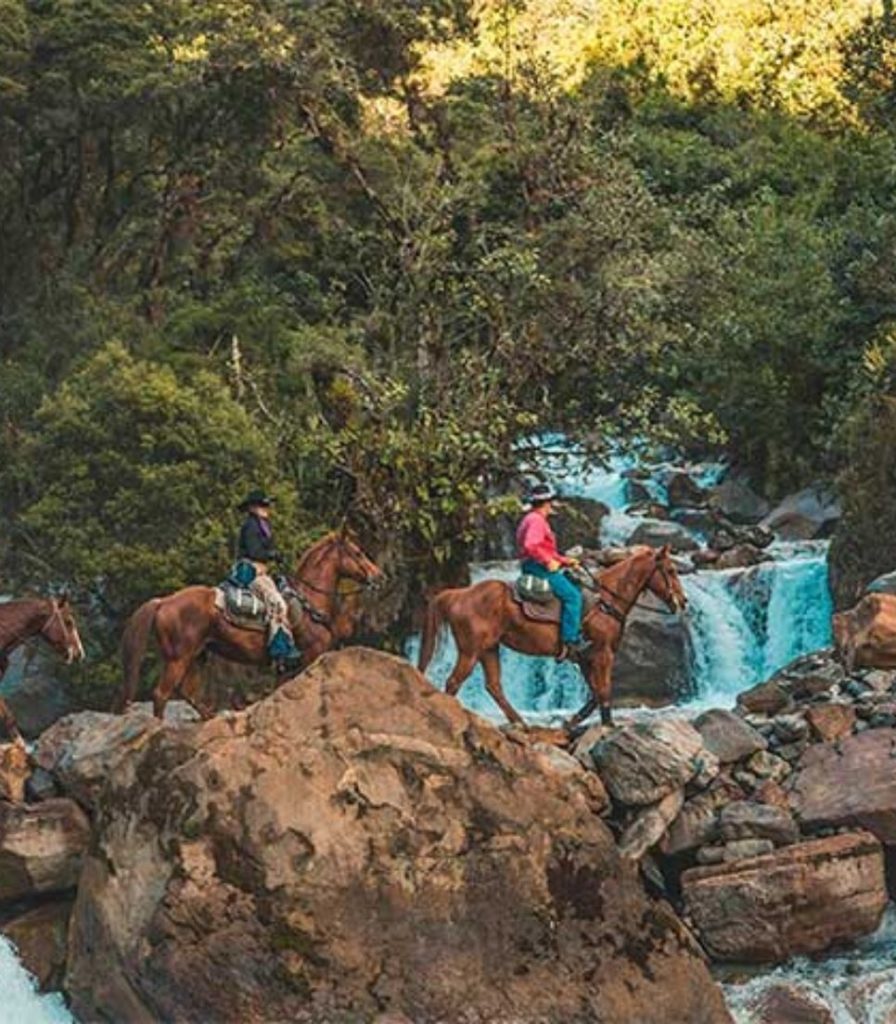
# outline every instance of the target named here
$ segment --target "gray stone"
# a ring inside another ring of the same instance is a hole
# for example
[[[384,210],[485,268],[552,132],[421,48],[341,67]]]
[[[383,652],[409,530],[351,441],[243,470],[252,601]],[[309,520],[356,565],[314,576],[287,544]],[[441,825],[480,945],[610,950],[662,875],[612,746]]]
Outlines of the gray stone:
[[[774,734],[781,743],[791,743],[807,737],[809,731],[809,726],[804,716],[799,714],[778,715],[773,721]]]
[[[769,512],[770,504],[750,487],[745,478],[739,476],[729,475],[725,480],[710,490],[710,504],[736,523],[749,524],[758,522]]]
[[[668,794],[682,787],[703,771],[718,771],[718,763],[713,754],[707,750],[698,731],[686,720],[669,718],[631,724],[619,729],[594,747],[592,755],[602,780],[615,800],[629,806],[644,806],[656,803]]]
[[[726,842],[745,839],[769,839],[776,845],[785,845],[798,841],[799,832],[792,815],[789,811],[776,806],[748,801],[732,802],[719,811],[719,835]]]
[[[787,540],[805,540],[830,536],[842,513],[839,500],[833,491],[822,485],[813,485],[787,497],[763,519],[760,525],[776,534],[779,538]]]
[[[696,857],[698,864],[704,865],[719,864],[724,861],[726,848],[724,845],[709,845],[700,848],[697,852]]]
[[[771,779],[776,782],[780,782],[790,774],[791,769],[789,764],[781,758],[767,751],[757,751],[747,762],[747,769],[761,779]]]
[[[714,753],[722,764],[737,762],[760,750],[767,749],[767,741],[749,724],[741,717],[730,711],[721,709],[712,709],[700,715],[693,724],[700,733],[707,748]]]
[[[684,803],[684,790],[676,790],[666,796],[656,804],[640,812],[632,823],[625,829],[618,843],[620,854],[631,860],[639,860],[646,852],[660,841],[671,823],[678,815]]]
[[[723,861],[727,863],[761,856],[774,852],[774,843],[767,839],[741,839],[727,842],[724,847]]]
[[[687,529],[679,524],[672,522],[644,522],[638,526],[629,539],[627,544],[632,545],[644,544],[657,548],[669,545],[674,552],[687,552],[696,550],[699,546]]]

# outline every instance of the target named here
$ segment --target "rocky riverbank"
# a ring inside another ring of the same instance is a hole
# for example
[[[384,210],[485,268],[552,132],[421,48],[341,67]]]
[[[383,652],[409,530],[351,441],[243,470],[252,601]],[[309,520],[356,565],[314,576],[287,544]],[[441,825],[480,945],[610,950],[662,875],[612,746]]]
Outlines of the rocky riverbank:
[[[595,725],[572,741],[553,730],[502,731],[434,689],[406,661],[356,648],[329,657],[244,712],[197,723],[181,710],[163,725],[139,708],[123,717],[87,712],[66,717],[42,734],[27,762],[9,746],[0,752],[7,798],[0,804],[0,901],[2,926],[44,988],[64,987],[80,1020],[358,1021],[516,1021],[713,1022],[731,1019],[706,964],[738,974],[805,956],[837,955],[876,931],[891,904],[886,877],[896,841],[896,670],[844,669],[828,649],[802,658],[739,696],[736,708],[640,719],[610,730]],[[766,1024],[805,1019],[785,1007],[817,1004],[818,992],[790,978],[730,989],[740,1023]]]

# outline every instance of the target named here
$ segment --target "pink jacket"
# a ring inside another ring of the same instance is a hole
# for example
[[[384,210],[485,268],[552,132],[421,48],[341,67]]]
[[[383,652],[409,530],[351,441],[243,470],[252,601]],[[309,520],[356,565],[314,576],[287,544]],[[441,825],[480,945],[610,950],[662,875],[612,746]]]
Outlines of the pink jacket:
[[[525,515],[517,528],[516,540],[519,559],[531,559],[545,566],[552,562],[558,562],[562,565],[569,565],[571,560],[559,553],[555,535],[546,517],[534,510]]]

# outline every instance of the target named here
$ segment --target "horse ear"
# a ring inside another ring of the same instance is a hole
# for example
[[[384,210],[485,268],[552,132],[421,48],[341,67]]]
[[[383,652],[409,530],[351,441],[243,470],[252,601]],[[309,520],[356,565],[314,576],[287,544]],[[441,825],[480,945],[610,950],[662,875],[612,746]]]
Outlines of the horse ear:
[[[63,591],[58,597],[56,601],[58,607],[63,608],[67,606],[69,602],[68,592]]]
[[[665,544],[658,550],[657,555],[657,559],[665,558],[669,556],[671,551],[671,544]]]

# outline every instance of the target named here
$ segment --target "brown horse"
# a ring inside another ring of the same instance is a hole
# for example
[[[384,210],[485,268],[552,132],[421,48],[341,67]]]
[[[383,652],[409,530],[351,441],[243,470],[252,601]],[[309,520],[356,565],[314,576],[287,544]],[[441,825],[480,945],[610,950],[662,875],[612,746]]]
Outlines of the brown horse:
[[[168,596],[147,601],[129,618],[122,640],[124,684],[117,707],[123,711],[133,701],[138,687],[141,665],[150,636],[154,632],[164,664],[162,673],[153,693],[154,713],[162,719],[167,702],[177,689],[205,719],[214,712],[201,698],[201,676],[197,659],[205,650],[241,664],[264,665],[269,662],[265,632],[237,627],[216,607],[216,588],[193,585]],[[345,532],[328,535],[311,547],[297,564],[293,586],[301,600],[290,600],[290,617],[296,643],[303,653],[300,671],[312,663],[319,655],[352,635],[358,626],[360,593],[383,577],[380,569]]]
[[[7,669],[11,653],[24,642],[35,637],[42,638],[69,663],[83,659],[85,654],[71,607],[66,596],[55,599],[24,599],[0,603],[0,680]],[[21,738],[18,727],[12,712],[7,703],[0,698],[0,731],[15,739]]]
[[[446,693],[455,696],[478,662],[482,665],[487,691],[512,723],[525,724],[503,693],[500,675],[499,643],[528,655],[555,656],[559,648],[558,624],[529,619],[513,596],[511,585],[498,580],[486,580],[469,587],[443,591],[430,601],[426,612],[418,666],[424,672],[432,658],[441,624],[448,623],[457,645],[458,659],[446,683]],[[582,631],[592,645],[579,663],[591,691],[590,699],[566,725],[570,729],[583,722],[599,705],[603,724],[611,724],[612,667],[628,615],[644,590],[649,590],[675,612],[685,608],[687,601],[668,547],[657,550],[638,546],[631,555],[590,578],[585,584],[595,598],[583,616]]]

